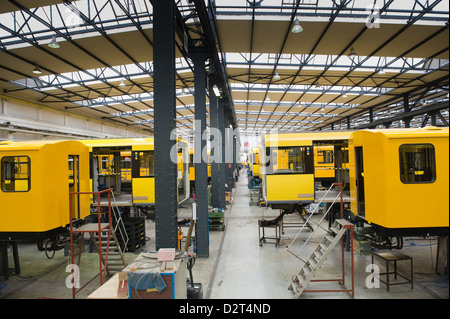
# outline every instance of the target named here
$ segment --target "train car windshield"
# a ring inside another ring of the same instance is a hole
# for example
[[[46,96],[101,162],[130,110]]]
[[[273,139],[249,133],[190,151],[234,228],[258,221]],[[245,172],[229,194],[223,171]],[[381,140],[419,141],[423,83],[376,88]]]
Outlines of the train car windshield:
[[[269,174],[313,174],[314,172],[313,151],[312,147],[284,147],[274,148],[270,150],[270,160],[266,164]]]

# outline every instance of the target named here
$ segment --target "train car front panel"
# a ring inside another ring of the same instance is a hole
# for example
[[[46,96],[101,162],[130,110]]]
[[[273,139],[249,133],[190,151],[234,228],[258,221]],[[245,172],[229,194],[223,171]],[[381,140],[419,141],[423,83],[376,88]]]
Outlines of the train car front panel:
[[[279,175],[266,175],[267,191],[267,203],[272,204],[299,203],[304,202],[309,203],[314,201],[314,192],[311,191],[314,189],[314,176],[311,174],[298,175],[300,174],[283,174]]]

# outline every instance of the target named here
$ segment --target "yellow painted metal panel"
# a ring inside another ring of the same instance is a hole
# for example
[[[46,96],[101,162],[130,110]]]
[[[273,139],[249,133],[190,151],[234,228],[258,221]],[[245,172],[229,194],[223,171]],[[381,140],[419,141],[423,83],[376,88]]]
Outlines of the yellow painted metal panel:
[[[133,201],[136,204],[155,204],[155,178],[132,178]]]
[[[314,200],[314,176],[311,174],[282,174],[278,175],[266,175],[267,202],[282,202],[297,202]]]
[[[259,177],[260,175],[260,165],[258,164],[254,164],[253,167],[253,176]]]

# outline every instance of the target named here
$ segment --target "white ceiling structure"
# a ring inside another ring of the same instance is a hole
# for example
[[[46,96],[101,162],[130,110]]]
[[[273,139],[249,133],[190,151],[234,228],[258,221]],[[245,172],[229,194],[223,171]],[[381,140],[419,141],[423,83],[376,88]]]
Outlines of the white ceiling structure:
[[[436,125],[449,126],[448,92],[449,58],[449,1],[415,0],[205,0],[215,38],[215,45],[225,70],[234,109],[235,123],[241,134],[252,136],[271,129],[289,132],[372,127],[400,123],[407,116],[412,117],[411,126],[422,126],[430,123],[427,118],[434,117]],[[130,127],[147,134],[153,131],[153,48],[152,9],[151,0],[42,0],[37,9],[35,0],[7,0],[0,8],[0,94],[84,116]],[[192,133],[195,112],[193,62],[182,53],[182,40],[177,44],[177,127],[186,134]],[[204,28],[198,18],[195,5],[190,0],[177,0],[178,12],[189,31],[190,38],[202,37]],[[303,30],[297,33],[292,32],[297,20]],[[58,48],[48,46],[53,40],[58,43]],[[32,73],[38,67],[40,74]]]

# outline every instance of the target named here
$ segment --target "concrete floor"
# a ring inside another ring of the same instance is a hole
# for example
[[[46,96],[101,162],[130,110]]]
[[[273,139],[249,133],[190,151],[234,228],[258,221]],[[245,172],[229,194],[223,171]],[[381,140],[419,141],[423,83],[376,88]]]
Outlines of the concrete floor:
[[[258,219],[272,219],[278,215],[280,211],[249,205],[249,191],[247,187],[247,176],[242,174],[226,211],[226,231],[210,230],[210,258],[197,258],[193,271],[194,281],[203,284],[203,296],[207,299],[293,299],[293,292],[288,289],[291,277],[300,271],[302,263],[286,249],[298,232],[298,227],[285,228],[280,246],[269,243],[259,246]],[[366,279],[369,274],[364,270],[371,261],[371,256],[354,254],[355,299],[449,299],[448,276],[444,282],[441,277],[435,274],[437,240],[431,239],[412,238],[411,242],[406,241],[402,252],[414,258],[414,285],[412,290],[410,284],[391,286],[389,293],[384,284],[380,282],[380,288],[366,288]],[[65,257],[63,251],[58,251],[52,259],[48,259],[43,252],[38,251],[35,244],[19,243],[19,251],[21,267],[21,276],[12,276],[7,282],[0,276],[0,299],[72,298],[72,292],[65,284],[68,273],[65,268],[70,262],[70,257]],[[338,278],[341,274],[341,249],[339,244],[317,273],[316,279]],[[82,285],[99,272],[98,257],[96,253],[84,253],[81,260],[81,279]],[[337,299],[351,299],[346,292],[304,292],[299,299],[314,299],[318,298]],[[149,238],[142,251],[154,251],[154,222],[146,219],[146,234]],[[100,286],[99,281],[95,280],[76,295],[78,299],[84,299]],[[339,284],[332,282],[311,283],[308,289],[343,289]],[[350,265],[350,252],[345,252],[346,287],[351,288]],[[291,251],[297,251],[310,232],[305,230],[291,246]],[[192,204],[186,203],[179,213],[180,219],[190,217]],[[284,217],[284,223],[299,223],[299,216],[292,214]],[[409,262],[400,262],[398,268],[400,273],[409,273]],[[126,252],[126,260],[132,262],[142,250],[132,253]],[[317,242],[321,239],[319,234],[312,237],[312,242]],[[312,217],[317,221],[322,217],[318,214]],[[377,262],[383,272],[384,266]],[[10,267],[12,262],[10,255]]]

